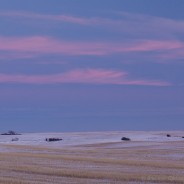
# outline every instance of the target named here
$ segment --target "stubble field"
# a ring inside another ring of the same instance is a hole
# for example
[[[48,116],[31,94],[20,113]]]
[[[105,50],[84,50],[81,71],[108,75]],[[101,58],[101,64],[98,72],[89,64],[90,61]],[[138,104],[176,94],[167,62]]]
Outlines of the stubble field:
[[[184,183],[184,140],[176,139],[170,139],[160,140],[160,139],[164,134],[157,133],[152,135],[148,140],[149,136],[143,140],[136,139],[131,141],[115,141],[115,139],[111,142],[102,141],[86,142],[82,144],[68,145],[62,146],[62,141],[56,144],[52,143],[42,144],[22,144],[6,142],[0,142],[0,183],[5,184],[63,184],[61,183],[72,184],[76,183],[83,184],[113,184],[128,183],[132,184],[143,183],[165,183],[180,184]],[[152,139],[158,137],[160,141]],[[131,137],[132,133],[128,135]]]

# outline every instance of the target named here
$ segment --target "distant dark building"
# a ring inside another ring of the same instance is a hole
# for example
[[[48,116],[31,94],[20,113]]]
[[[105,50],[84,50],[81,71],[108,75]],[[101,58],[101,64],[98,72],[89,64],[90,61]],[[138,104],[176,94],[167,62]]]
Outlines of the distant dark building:
[[[6,133],[2,133],[1,135],[22,135],[20,134],[19,134],[14,131],[11,130]]]

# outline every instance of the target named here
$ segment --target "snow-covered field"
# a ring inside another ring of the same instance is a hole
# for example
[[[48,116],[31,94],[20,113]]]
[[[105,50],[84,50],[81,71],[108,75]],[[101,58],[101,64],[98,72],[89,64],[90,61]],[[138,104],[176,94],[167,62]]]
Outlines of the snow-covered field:
[[[22,133],[22,135],[0,135],[0,183],[7,184],[71,184],[118,184],[127,183],[134,184],[148,184],[159,183],[166,184],[171,183],[184,184],[184,137],[184,131],[136,131],[122,131],[105,132],[61,133]],[[45,138],[62,138],[63,140],[56,142],[46,142]],[[132,141],[122,141],[121,137],[128,137]],[[17,137],[19,141],[11,141]],[[168,133],[172,137],[167,137]]]
[[[125,143],[127,144],[119,144],[120,147],[124,147],[134,145],[146,145],[144,144],[151,145],[156,143],[160,143],[172,141],[184,141],[184,138],[182,138],[184,135],[184,131],[171,131],[167,132],[161,131],[150,132],[138,131],[121,131],[117,132],[113,131],[115,132],[91,132],[63,133],[22,133],[22,135],[0,135],[0,144],[26,145],[30,145],[51,146],[61,147],[72,146],[77,146],[89,144],[106,143],[118,143],[118,142],[122,143],[121,138],[123,137],[127,137],[131,139],[131,141],[127,142]],[[48,138],[60,138],[64,139],[62,141],[54,142],[46,142],[45,139]],[[12,141],[12,139],[16,139],[14,138],[18,138],[18,141]],[[167,137],[167,133],[171,135],[171,137]]]

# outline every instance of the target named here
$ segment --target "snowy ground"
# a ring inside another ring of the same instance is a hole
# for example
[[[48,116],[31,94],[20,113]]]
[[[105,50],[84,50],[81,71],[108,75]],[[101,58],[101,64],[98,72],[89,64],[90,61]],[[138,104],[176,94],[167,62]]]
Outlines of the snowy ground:
[[[57,147],[79,146],[91,144],[110,143],[118,143],[113,145],[115,146],[124,147],[132,146],[147,145],[152,145],[167,142],[180,141],[184,141],[184,138],[182,138],[184,135],[184,131],[172,131],[168,132],[160,131],[151,132],[137,131],[121,131],[117,132],[113,131],[115,132],[100,132],[66,133],[24,133],[21,135],[0,135],[0,144],[27,145],[35,145]],[[46,142],[45,139],[48,138],[54,138],[60,138],[64,139],[62,141],[54,142]],[[126,142],[121,140],[122,137],[127,137],[131,139],[131,141],[127,142],[125,143],[127,144],[121,144]],[[20,139],[17,141],[13,141],[11,140],[15,138],[16,138]],[[167,133],[171,135],[171,137],[166,137]]]
[[[20,135],[11,136],[7,135],[0,135],[0,183],[7,184],[31,184],[62,184],[60,183],[67,184],[84,184],[88,183],[93,184],[128,184],[147,184],[160,183],[164,184],[173,183],[184,184],[184,137],[184,131],[159,131],[155,132],[133,131],[122,131],[116,132],[111,132],[60,133],[24,133]],[[46,142],[45,138],[61,138],[64,140],[57,142]],[[131,141],[121,141],[121,137],[127,137],[131,139]],[[18,137],[19,141],[13,141],[11,140]],[[167,133],[171,135],[171,137],[167,137]]]

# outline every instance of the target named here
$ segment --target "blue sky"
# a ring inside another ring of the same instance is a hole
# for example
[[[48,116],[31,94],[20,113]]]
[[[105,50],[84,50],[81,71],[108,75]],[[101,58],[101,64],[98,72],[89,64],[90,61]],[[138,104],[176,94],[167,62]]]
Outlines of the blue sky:
[[[184,12],[184,2],[180,0],[115,0],[95,0],[91,1],[83,0],[30,0],[6,0],[0,0],[0,115],[1,131],[12,129],[29,132],[62,131],[144,130],[179,130],[184,128],[184,71]]]

